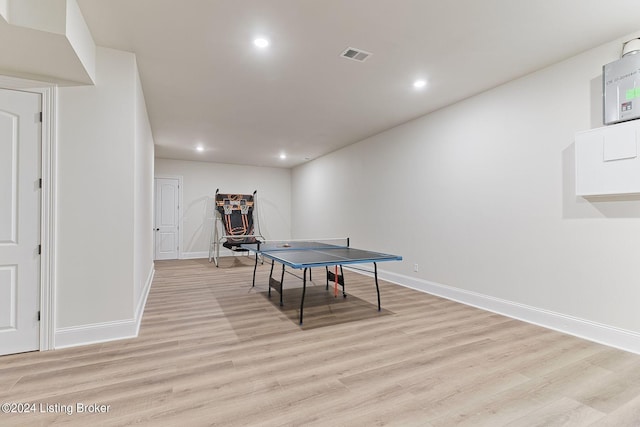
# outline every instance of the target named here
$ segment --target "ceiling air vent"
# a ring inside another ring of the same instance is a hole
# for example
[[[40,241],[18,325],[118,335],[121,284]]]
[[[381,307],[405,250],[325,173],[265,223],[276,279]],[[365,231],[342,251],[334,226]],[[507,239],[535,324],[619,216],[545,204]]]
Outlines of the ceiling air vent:
[[[343,51],[341,55],[341,56],[348,59],[354,60],[359,62],[363,62],[372,54],[363,50],[350,47]]]

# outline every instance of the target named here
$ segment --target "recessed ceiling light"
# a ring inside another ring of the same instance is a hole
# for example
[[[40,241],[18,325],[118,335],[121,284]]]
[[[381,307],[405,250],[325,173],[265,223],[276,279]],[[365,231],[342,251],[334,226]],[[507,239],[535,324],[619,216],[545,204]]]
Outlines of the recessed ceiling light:
[[[205,151],[204,150],[204,147],[201,145],[199,145],[196,147],[196,151],[201,152]]]
[[[287,155],[285,153],[281,153],[279,157],[279,158],[283,160],[287,158]]]
[[[414,88],[419,89],[424,88],[426,85],[426,81],[421,79],[414,81],[413,86]]]
[[[261,48],[265,48],[269,46],[269,44],[270,44],[268,39],[261,37],[254,39],[254,41],[253,42],[256,47]]]

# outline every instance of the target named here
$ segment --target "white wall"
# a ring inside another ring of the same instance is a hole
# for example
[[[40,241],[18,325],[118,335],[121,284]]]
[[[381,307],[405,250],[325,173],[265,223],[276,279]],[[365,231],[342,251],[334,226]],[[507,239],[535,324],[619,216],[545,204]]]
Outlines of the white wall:
[[[96,46],[76,0],[3,0],[0,4],[0,12],[7,24],[2,27],[0,67],[7,75],[46,82],[57,82],[64,85],[83,84],[93,84],[95,80],[95,54]]]
[[[153,144],[133,54],[104,48],[97,48],[96,86],[58,88],[57,194],[56,231],[56,347],[135,335],[137,324],[136,311],[144,281],[152,275],[151,219]]]
[[[268,239],[290,239],[291,209],[291,171],[286,169],[235,165],[163,159],[155,159],[155,176],[183,176],[182,240],[180,246],[180,255],[184,258],[193,258],[208,257],[209,241],[212,228],[214,211],[213,200],[217,188],[222,193],[250,194],[257,189],[259,223],[262,234]]]
[[[142,88],[137,67],[133,70],[133,77],[135,81],[135,129],[134,166],[135,170],[134,177],[134,246],[133,250],[134,264],[134,306],[136,310],[136,319],[141,316],[152,279],[154,250],[153,245],[153,205],[154,183],[153,177],[154,173],[154,143]]]
[[[9,0],[6,6],[9,15],[7,20],[13,25],[17,25],[57,34],[65,34],[66,30],[66,20],[67,0],[52,0],[45,2],[21,1]],[[74,0],[70,1],[74,4]]]
[[[367,139],[292,170],[292,237],[319,235],[351,235],[352,245],[404,255],[404,262],[380,265],[392,280],[614,345],[640,350],[640,318],[636,302],[640,299],[640,203],[637,199],[587,200],[574,196],[573,135],[578,131],[601,125],[601,65],[617,59],[623,42],[634,36],[629,36]],[[414,263],[419,265],[419,272],[413,272]]]
[[[8,21],[8,0],[0,0],[0,16],[5,20],[3,21]]]

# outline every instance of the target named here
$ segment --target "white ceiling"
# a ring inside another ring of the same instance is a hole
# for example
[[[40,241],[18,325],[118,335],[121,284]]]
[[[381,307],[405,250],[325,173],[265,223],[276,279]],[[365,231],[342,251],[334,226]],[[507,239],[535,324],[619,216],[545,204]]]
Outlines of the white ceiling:
[[[196,0],[77,0],[97,45],[136,53],[156,147],[156,157],[278,167],[291,167],[496,86],[640,29],[638,0]],[[339,57],[348,46],[374,53],[361,63]],[[258,34],[269,38],[272,44],[265,50],[256,49],[251,42]],[[411,84],[419,77],[428,80],[427,88],[415,90]],[[206,149],[200,153],[194,150],[199,143]],[[278,157],[283,151],[289,156],[285,161]]]

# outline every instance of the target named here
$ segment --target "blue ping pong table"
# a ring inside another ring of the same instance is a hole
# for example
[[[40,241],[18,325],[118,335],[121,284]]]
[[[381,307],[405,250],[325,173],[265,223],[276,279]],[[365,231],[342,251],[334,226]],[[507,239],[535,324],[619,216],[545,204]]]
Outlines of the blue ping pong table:
[[[402,261],[401,256],[358,249],[349,247],[349,238],[344,239],[332,239],[313,241],[302,241],[298,240],[284,241],[268,241],[251,244],[243,244],[242,248],[255,253],[255,264],[253,274],[253,286],[255,286],[255,279],[259,256],[272,260],[269,281],[269,298],[273,288],[280,293],[280,305],[283,306],[283,287],[285,267],[303,270],[303,287],[300,308],[299,323],[303,323],[303,311],[307,280],[307,270],[311,281],[311,268],[325,267],[326,273],[326,285],[328,290],[329,282],[334,282],[342,287],[343,298],[347,296],[344,289],[344,276],[342,270],[342,265],[349,265],[367,263],[373,263],[379,312],[381,309],[377,270],[377,263],[387,261]],[[274,262],[282,264],[281,276],[279,281],[273,277]],[[339,266],[340,273],[329,271],[330,266]]]

